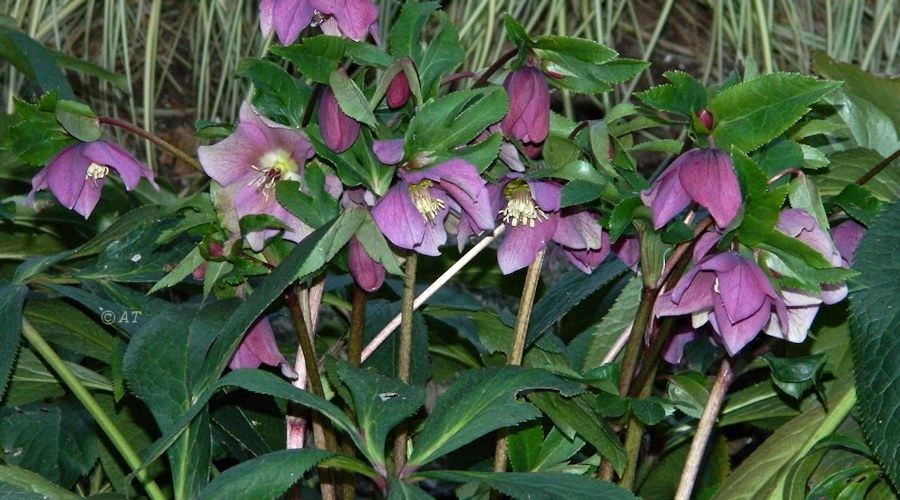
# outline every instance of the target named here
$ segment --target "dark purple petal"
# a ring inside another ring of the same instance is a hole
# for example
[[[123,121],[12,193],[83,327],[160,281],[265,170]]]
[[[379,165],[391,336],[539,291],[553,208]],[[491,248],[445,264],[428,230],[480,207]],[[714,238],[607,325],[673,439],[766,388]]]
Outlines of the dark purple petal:
[[[398,163],[403,159],[405,139],[400,137],[399,139],[375,141],[373,143],[372,149],[379,161],[387,165],[393,165]]]
[[[372,216],[381,232],[396,246],[406,249],[414,249],[422,243],[426,230],[426,223],[421,214],[416,208],[409,195],[409,184],[401,180],[394,186],[376,203],[371,212]]]
[[[633,270],[637,271],[640,258],[640,244],[639,239],[635,236],[621,237],[615,242],[611,244],[611,251],[627,266]]]
[[[662,358],[671,364],[676,364],[680,363],[683,356],[684,347],[689,343],[702,337],[689,323],[680,322],[670,337],[662,354]]]
[[[698,262],[704,258],[718,243],[721,239],[722,235],[716,231],[706,231],[698,238],[693,251],[693,258],[695,262]]]
[[[525,167],[520,158],[519,153],[515,145],[507,142],[503,142],[500,148],[498,158],[512,170],[518,172],[525,172]]]
[[[548,220],[536,220],[533,228],[527,225],[514,226],[507,224],[506,233],[497,251],[498,263],[503,274],[509,274],[533,263],[539,251],[545,248],[555,232],[558,218],[557,214],[550,213]]]
[[[81,143],[68,146],[56,154],[42,171],[32,180],[34,191],[45,187],[49,189],[64,207],[71,209],[75,206],[85,187],[87,181],[86,176],[91,160],[83,156],[85,144]]]
[[[609,246],[608,236],[603,231],[598,221],[598,216],[588,211],[583,210],[572,213],[564,213],[560,216],[553,240],[562,246],[574,250],[597,250],[604,246]]]
[[[717,277],[718,293],[722,299],[724,309],[728,314],[728,320],[732,323],[745,319],[760,310],[769,297],[778,297],[768,279],[760,268],[754,263],[734,252],[726,252],[714,256],[698,265],[701,269],[714,271]]]
[[[678,177],[682,187],[690,198],[708,210],[718,226],[724,228],[736,217],[742,203],[742,199],[738,182],[730,156],[721,150],[713,148],[703,150],[697,149],[687,152],[682,155],[686,159],[679,171]]]
[[[369,0],[309,0],[314,9],[324,14],[333,16],[338,28],[343,35],[355,41],[360,41],[365,37],[371,25],[378,20],[378,8]]]
[[[287,362],[278,349],[270,323],[265,317],[254,322],[244,337],[237,351],[229,364],[230,369],[251,368],[256,368],[263,364],[274,366]]]
[[[831,235],[834,244],[841,256],[844,268],[852,265],[855,253],[859,243],[866,231],[865,227],[852,220],[848,220],[833,227],[831,231]]]
[[[546,139],[549,129],[550,98],[548,85],[541,71],[531,66],[526,65],[510,73],[504,83],[504,87],[509,97],[510,105],[509,111],[501,122],[501,127],[506,137],[515,140],[533,143],[541,143]]]
[[[745,318],[735,322],[730,321],[722,300],[718,299],[714,301],[714,310],[710,317],[710,322],[722,340],[727,352],[732,356],[736,355],[740,350],[754,339],[770,320],[771,316],[771,305],[767,304]]]
[[[116,171],[122,179],[127,190],[133,190],[137,185],[142,177],[147,179],[158,192],[158,187],[154,180],[153,172],[145,167],[132,156],[117,145],[103,141],[98,141],[85,144],[82,150],[82,154],[93,162],[110,168]]]
[[[348,266],[352,276],[359,287],[368,292],[372,292],[380,288],[385,278],[386,273],[384,267],[379,263],[371,258],[357,238],[354,237],[350,239],[348,246]]]
[[[672,291],[661,294],[658,298],[654,307],[655,316],[675,316],[711,310],[713,306],[715,275],[711,272],[702,272],[696,267],[684,275]]]
[[[568,260],[580,270],[588,274],[590,274],[596,267],[600,265],[610,252],[607,234],[603,234],[605,243],[600,249],[578,250],[574,250],[563,247],[564,253]]]
[[[555,182],[536,179],[528,179],[527,182],[531,191],[532,196],[538,207],[545,212],[554,212],[559,210],[561,198],[561,185]]]
[[[318,112],[318,121],[323,139],[327,146],[335,152],[340,153],[348,149],[357,139],[361,124],[348,116],[342,111],[334,94],[330,88],[326,88],[320,97]]]
[[[441,254],[439,247],[447,243],[447,233],[444,224],[449,211],[446,207],[436,212],[434,221],[429,223],[425,223],[425,229],[421,243],[413,249],[421,255],[437,256]]]
[[[308,0],[274,0],[271,10],[271,20],[263,24],[263,6],[261,2],[260,6],[261,26],[263,34],[267,36],[266,29],[269,26],[273,26],[281,45],[288,45],[294,42],[298,38],[301,31],[309,25],[314,14],[314,10],[311,6]]]
[[[659,229],[670,221],[690,204],[691,199],[682,186],[678,178],[679,170],[684,163],[684,156],[682,155],[671,164],[651,185],[649,189],[641,191],[640,196],[643,203],[651,209],[653,225],[655,229]]]
[[[407,170],[400,172],[400,176],[409,183],[414,184],[426,179],[442,184],[449,183],[456,185],[471,198],[475,199],[486,184],[475,167],[463,159],[456,158],[429,167]]]
[[[401,107],[406,104],[410,96],[410,88],[408,79],[404,71],[399,71],[394,77],[388,87],[386,93],[386,102],[391,109],[396,109]]]
[[[476,197],[472,198],[457,185],[448,183],[443,183],[439,185],[459,207],[461,222],[464,214],[466,222],[476,234],[484,230],[490,230],[494,228],[495,220],[495,213],[491,208],[491,203],[488,190],[486,186],[482,186],[480,190],[476,193]]]
[[[307,225],[279,204],[273,195],[267,195],[254,186],[240,186],[234,195],[233,204],[238,220],[246,215],[267,214],[282,221],[287,227],[282,236],[286,240],[298,243],[312,232],[312,228]],[[265,240],[278,234],[280,230],[274,229],[252,231],[246,235],[246,241],[254,251],[261,251],[265,244]],[[222,190],[227,194],[230,190]]]

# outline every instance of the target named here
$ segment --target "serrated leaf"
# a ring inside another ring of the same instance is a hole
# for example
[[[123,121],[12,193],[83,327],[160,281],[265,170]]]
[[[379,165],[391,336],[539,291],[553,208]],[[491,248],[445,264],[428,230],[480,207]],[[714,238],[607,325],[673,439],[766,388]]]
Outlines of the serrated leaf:
[[[849,184],[834,198],[833,202],[854,218],[866,225],[871,225],[881,211],[884,205],[882,201],[877,198],[867,189],[863,186],[855,184]]]
[[[4,280],[0,280],[0,324],[4,325],[0,332],[0,345],[4,346],[0,355],[0,399],[4,395],[18,350],[22,328],[22,316],[24,303],[28,290],[26,286],[18,283],[8,283]]]
[[[797,74],[776,73],[761,76],[728,88],[711,98],[708,107],[717,121],[713,133],[717,144],[726,150],[733,146],[745,152],[751,151],[780,135],[807,113],[809,106],[840,85],[840,82],[828,82]]]
[[[326,176],[322,168],[314,164],[306,166],[304,173],[304,183],[286,180],[276,183],[276,198],[282,206],[312,228],[318,228],[339,215],[340,207],[338,200],[325,189]]]
[[[334,166],[339,177],[344,184],[351,187],[362,185],[380,197],[386,193],[394,176],[394,168],[380,163],[368,145],[372,143],[370,130],[364,128],[360,130],[360,138],[347,150],[340,154],[336,154],[324,143],[318,126],[313,125],[306,129],[307,135],[318,156]]]
[[[543,389],[555,390],[570,395],[580,391],[577,387],[544,370],[534,369],[522,369],[510,366],[498,369],[468,370],[445,392],[424,424],[407,465],[415,467],[424,465],[492,431],[538,417],[541,413],[530,403],[517,401],[517,396],[524,391]]]
[[[374,115],[365,96],[353,80],[342,70],[338,70],[331,73],[328,82],[337,100],[341,110],[349,117],[357,121],[365,124],[372,128],[377,128],[378,124]]]
[[[443,75],[460,65],[466,56],[459,39],[459,35],[456,26],[447,20],[447,16],[442,12],[438,11],[433,15],[438,19],[439,25],[437,33],[428,45],[423,56],[416,61],[419,69],[422,90],[425,96],[436,95]]]
[[[816,184],[810,176],[804,175],[799,175],[791,181],[790,185],[789,200],[792,207],[803,209],[809,214],[813,216],[818,224],[823,230],[828,231],[830,227],[820,195]]]
[[[151,294],[159,290],[173,286],[181,282],[190,275],[205,261],[200,252],[199,246],[186,255],[163,279],[161,279],[146,293]]]
[[[475,481],[485,483],[514,499],[537,499],[590,498],[596,500],[618,500],[635,498],[633,494],[611,483],[590,477],[573,474],[549,472],[505,473],[466,471],[428,471],[415,476],[446,481],[462,483]]]
[[[436,99],[428,101],[410,122],[406,134],[406,153],[421,152],[448,152],[469,142],[490,125],[502,119],[508,109],[508,99],[502,87],[494,86],[482,89],[458,91]]]
[[[392,55],[399,57],[406,56],[416,61],[420,58],[423,51],[420,40],[421,32],[431,13],[440,7],[439,2],[406,2],[401,9],[400,14],[392,25],[389,37],[389,42]]]
[[[302,119],[307,104],[312,94],[312,90],[302,82],[295,79],[281,67],[273,62],[259,59],[248,58],[241,61],[235,71],[235,75],[249,79],[254,85],[256,92],[252,101],[255,108],[264,115],[278,122],[297,127],[302,126]]]
[[[708,97],[706,88],[697,80],[687,73],[680,71],[667,71],[662,75],[672,83],[654,86],[647,90],[634,94],[645,104],[659,110],[690,117],[706,107]]]
[[[410,484],[391,476],[389,479],[387,500],[433,500],[433,497],[424,491],[416,485]]]
[[[292,449],[273,452],[241,463],[225,471],[214,479],[208,486],[201,491],[198,498],[213,500],[217,499],[228,500],[239,498],[275,498],[280,496],[306,472],[324,459],[335,456],[334,452],[316,449]]]
[[[833,196],[839,194],[849,183],[851,185],[886,158],[871,149],[854,148],[836,153],[829,157],[830,163],[828,168],[824,175],[817,175],[816,179],[820,191],[823,196]],[[900,169],[893,165],[883,170],[864,185],[869,190],[882,201],[895,201],[900,199]]]
[[[582,367],[584,371],[597,367],[612,347],[616,340],[630,325],[635,316],[640,299],[642,287],[642,281],[640,277],[634,276],[628,282],[622,290],[610,309],[601,321],[586,330],[580,335],[589,335],[591,338]]]
[[[603,186],[587,181],[579,180],[575,180],[567,183],[562,187],[561,192],[560,208],[583,205],[599,198],[603,191]]]
[[[526,424],[516,427],[514,431],[510,432],[506,438],[508,459],[511,469],[515,472],[527,472],[531,470],[540,452],[544,436],[542,427],[539,422],[528,422]]]
[[[845,91],[873,103],[891,117],[896,127],[900,129],[900,85],[896,78],[884,77],[877,77],[861,69],[855,65],[837,61],[820,50],[813,53],[813,67],[817,72],[830,79],[843,81]]]
[[[44,500],[50,498],[57,500],[78,500],[84,497],[74,494],[50,481],[41,475],[24,468],[7,465],[0,465],[0,496],[13,500]]]
[[[852,344],[855,360],[866,360],[855,368],[855,377],[859,393],[860,417],[864,433],[878,459],[894,486],[900,485],[900,449],[896,445],[896,437],[900,432],[900,396],[892,388],[900,373],[900,364],[895,362],[900,351],[900,311],[896,306],[896,298],[900,292],[900,276],[897,272],[900,261],[896,250],[900,244],[900,203],[892,203],[870,228],[861,241],[855,255],[854,268],[862,274],[856,279],[858,286],[851,293]]]
[[[299,73],[313,81],[319,83],[328,84],[331,73],[337,69],[347,47],[348,40],[336,36],[321,35],[304,38],[299,42],[287,46],[273,45],[269,51],[289,61],[295,65]]]
[[[89,107],[79,102],[64,100],[60,100],[55,111],[56,118],[66,131],[77,139],[83,142],[91,142],[101,139],[101,132],[99,126],[99,122],[96,116]]]

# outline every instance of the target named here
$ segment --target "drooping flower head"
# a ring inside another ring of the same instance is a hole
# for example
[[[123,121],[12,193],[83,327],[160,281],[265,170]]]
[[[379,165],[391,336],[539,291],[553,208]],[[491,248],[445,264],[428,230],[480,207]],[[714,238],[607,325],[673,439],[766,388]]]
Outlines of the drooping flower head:
[[[654,227],[658,229],[664,226],[693,201],[707,209],[719,228],[724,228],[735,218],[740,208],[742,200],[737,178],[730,156],[716,147],[705,149],[693,149],[679,156],[652,184],[650,188],[641,192],[641,199],[651,210]]]
[[[381,232],[397,247],[413,250],[424,255],[439,255],[439,247],[447,241],[447,234],[444,224],[449,211],[453,209],[479,232],[493,228],[493,214],[485,183],[474,166],[462,159],[452,159],[436,165],[420,168],[398,168],[399,181],[380,199],[372,210],[372,215]],[[386,143],[380,156],[395,159],[396,143]]]
[[[509,97],[510,106],[508,112],[501,122],[501,127],[505,137],[511,140],[520,140],[525,143],[538,144],[545,140],[549,131],[550,101],[549,88],[543,73],[539,69],[527,64],[509,74],[504,83],[504,87]]]
[[[260,318],[250,327],[229,363],[229,367],[233,370],[244,368],[257,368],[263,364],[270,366],[279,366],[284,376],[292,379],[297,378],[297,374],[278,349],[271,325],[267,318]]]
[[[658,296],[655,308],[655,316],[673,316],[691,314],[695,328],[709,321],[719,336],[728,353],[733,356],[756,337],[770,321],[778,321],[783,329],[788,329],[788,311],[782,299],[772,286],[767,276],[754,262],[735,252],[730,251],[705,257],[680,279],[675,288]]]
[[[371,0],[261,0],[259,5],[260,27],[263,36],[267,37],[274,31],[283,46],[295,42],[302,30],[308,26],[320,26],[325,34],[344,37],[357,41],[362,40],[374,25],[378,17],[378,9]]]
[[[386,271],[383,265],[370,256],[360,241],[354,235],[348,243],[348,253],[347,260],[349,271],[355,282],[360,288],[368,292],[373,292],[381,287],[386,276]],[[365,189],[360,187],[345,190],[341,197],[341,203],[345,208],[358,207],[368,207],[374,205],[374,195]]]
[[[27,203],[31,204],[37,191],[49,189],[62,205],[88,218],[99,201],[101,190],[110,172],[116,172],[122,179],[127,190],[133,190],[142,178],[146,178],[157,191],[159,189],[154,179],[154,174],[116,144],[104,141],[96,141],[67,146],[55,155],[53,159],[32,179],[32,189],[27,198]]]
[[[241,107],[239,122],[233,134],[216,144],[198,148],[198,155],[204,171],[223,188],[219,190],[224,209],[233,213],[233,226],[242,216],[254,214],[268,214],[282,221],[287,227],[283,238],[296,243],[311,232],[310,228],[278,203],[274,192],[276,183],[281,180],[302,180],[302,172],[306,163],[315,153],[303,131],[275,123],[258,114],[246,101]],[[246,240],[255,251],[261,250],[266,238],[276,235],[278,230],[252,231]]]
[[[318,121],[325,144],[336,153],[341,153],[348,149],[357,140],[361,125],[342,111],[336,98],[330,87],[326,87],[320,98],[318,112]]]

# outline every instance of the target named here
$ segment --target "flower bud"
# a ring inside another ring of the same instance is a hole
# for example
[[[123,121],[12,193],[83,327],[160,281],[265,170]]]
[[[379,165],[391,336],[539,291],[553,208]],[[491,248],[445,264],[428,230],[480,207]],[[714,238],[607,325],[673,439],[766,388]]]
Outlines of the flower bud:
[[[410,89],[408,80],[404,71],[399,71],[394,77],[388,87],[386,94],[386,99],[388,106],[392,109],[396,109],[405,105],[409,98],[410,94]]]
[[[708,110],[704,109],[696,113],[697,118],[701,124],[705,127],[707,131],[711,131],[713,127],[714,123],[713,116]]]
[[[327,146],[335,152],[340,153],[348,149],[357,139],[360,128],[360,124],[345,114],[340,108],[337,100],[331,88],[326,88],[320,98],[318,114],[318,121],[323,139]]]
[[[520,140],[527,143],[542,143],[547,137],[549,130],[549,123],[550,101],[549,88],[543,73],[535,67],[526,65],[510,73],[504,83],[504,87],[509,97],[510,105],[508,113],[501,122],[501,127],[505,136],[512,140]]]
[[[385,278],[386,272],[382,265],[370,257],[359,240],[355,237],[350,239],[348,247],[348,266],[352,277],[359,287],[368,292],[372,292],[380,288]]]

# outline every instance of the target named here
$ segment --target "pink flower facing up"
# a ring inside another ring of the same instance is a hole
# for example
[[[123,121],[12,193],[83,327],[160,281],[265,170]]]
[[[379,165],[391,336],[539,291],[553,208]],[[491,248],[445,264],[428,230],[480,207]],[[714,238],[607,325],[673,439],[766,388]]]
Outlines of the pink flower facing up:
[[[231,230],[237,231],[237,221],[244,216],[254,214],[268,214],[284,222],[287,228],[282,236],[289,241],[298,242],[311,232],[311,228],[289,212],[276,201],[274,187],[279,180],[301,180],[305,162],[314,155],[314,150],[302,131],[275,123],[258,114],[246,101],[241,107],[239,122],[233,134],[215,145],[199,147],[198,152],[199,160],[205,172],[223,188],[218,191],[227,213],[222,217],[230,220]],[[250,232],[245,239],[254,251],[261,251],[266,239],[277,234],[279,230],[263,230]]]
[[[117,145],[104,141],[73,144],[64,148],[32,179],[32,190],[27,197],[27,203],[32,204],[37,191],[49,189],[62,205],[88,218],[99,201],[101,190],[110,172],[115,171],[122,179],[127,190],[134,190],[142,177],[146,178],[158,192],[158,187],[154,180],[154,174]]]
[[[663,293],[658,297],[655,307],[656,316],[672,316],[692,314],[692,323],[695,328],[709,322],[718,334],[728,353],[733,356],[756,337],[770,321],[778,321],[783,329],[787,330],[789,322],[787,308],[765,274],[755,263],[735,252],[728,251],[705,258],[692,268],[678,283],[673,290]]]
[[[444,224],[450,208],[460,214],[461,224],[463,219],[479,232],[493,228],[493,214],[485,183],[474,166],[461,159],[452,159],[430,167],[410,169],[398,168],[399,180],[372,209],[372,216],[380,230],[393,244],[401,248],[413,250],[421,254],[435,256],[440,254],[438,247],[446,242],[447,234]],[[398,141],[386,142],[381,158],[395,160]]]
[[[347,150],[356,140],[359,134],[360,128],[360,123],[351,118],[340,109],[338,102],[331,88],[326,87],[320,98],[318,112],[318,121],[324,142],[334,153],[341,153]]]
[[[506,233],[498,249],[498,263],[503,273],[508,274],[528,266],[535,260],[537,253],[546,247],[553,240],[561,246],[568,260],[580,270],[589,273],[600,264],[610,251],[609,238],[597,222],[598,217],[587,210],[568,212],[560,209],[561,185],[555,182],[537,179],[524,179],[521,174],[514,173],[506,176],[500,186],[491,188],[494,205],[506,226]]]
[[[664,226],[693,201],[707,209],[719,228],[724,228],[735,218],[740,208],[742,200],[737,178],[729,155],[715,147],[707,149],[693,149],[681,155],[653,182],[650,188],[641,192],[641,199],[651,210],[654,227],[658,229]]]
[[[539,144],[545,140],[549,131],[550,101],[549,88],[543,73],[538,69],[528,64],[508,74],[504,83],[504,87],[509,97],[509,111],[500,123],[505,137],[511,140],[520,140],[524,143]]]
[[[263,364],[270,366],[280,366],[283,376],[293,379],[297,378],[297,374],[279,351],[270,322],[265,318],[261,318],[252,325],[245,335],[238,349],[233,356],[229,363],[229,367],[233,370],[244,368],[257,368]]]
[[[377,21],[378,9],[371,0],[261,0],[259,5],[260,27],[263,36],[268,37],[274,30],[283,46],[295,42],[302,30],[308,26],[320,26],[325,34],[344,37],[357,41],[362,40]]]
[[[782,296],[788,308],[788,329],[782,329],[780,323],[772,321],[765,331],[769,335],[797,343],[804,341],[821,304],[829,305],[841,301],[847,296],[848,290],[845,283],[823,284],[821,293],[789,288],[782,288]],[[842,259],[828,234],[819,226],[814,217],[800,209],[789,209],[781,211],[776,229],[806,244],[824,256],[834,267],[842,266]]]

